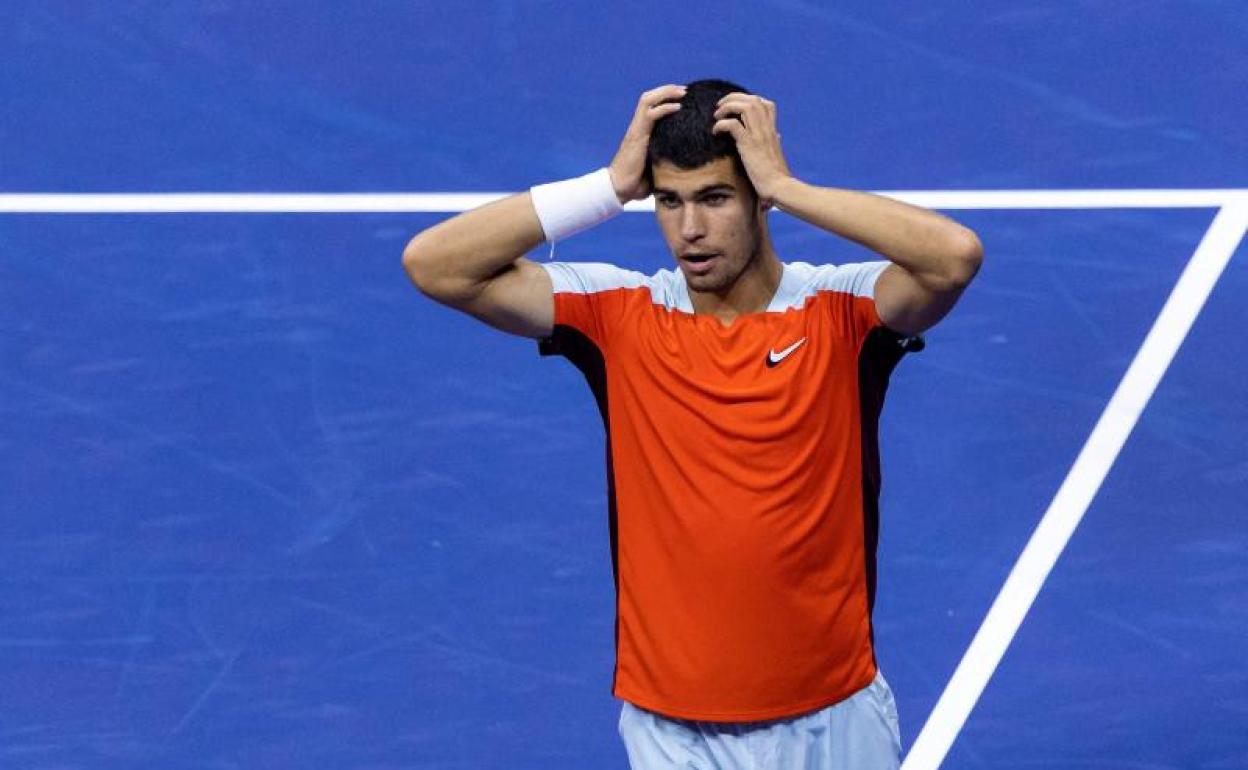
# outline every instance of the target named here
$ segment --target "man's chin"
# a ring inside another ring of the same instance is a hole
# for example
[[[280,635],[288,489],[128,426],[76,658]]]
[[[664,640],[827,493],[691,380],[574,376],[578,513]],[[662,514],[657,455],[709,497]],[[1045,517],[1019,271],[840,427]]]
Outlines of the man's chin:
[[[717,272],[713,271],[703,274],[693,274],[686,270],[684,272],[687,286],[691,289],[704,292],[718,292],[723,290],[728,287]]]

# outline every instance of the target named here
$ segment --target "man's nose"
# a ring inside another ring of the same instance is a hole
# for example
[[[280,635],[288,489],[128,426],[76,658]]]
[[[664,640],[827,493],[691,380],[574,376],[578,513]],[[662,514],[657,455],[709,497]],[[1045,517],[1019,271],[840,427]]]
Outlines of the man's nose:
[[[682,210],[681,219],[681,237],[688,241],[693,241],[705,235],[703,218],[698,205],[685,205]]]

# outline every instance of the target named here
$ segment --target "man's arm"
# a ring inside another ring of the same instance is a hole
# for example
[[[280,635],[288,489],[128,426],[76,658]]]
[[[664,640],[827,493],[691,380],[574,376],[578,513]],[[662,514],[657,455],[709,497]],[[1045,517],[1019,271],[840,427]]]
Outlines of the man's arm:
[[[876,309],[883,323],[899,333],[915,335],[931,327],[949,312],[980,267],[984,252],[975,232],[935,212],[869,193],[809,185],[791,176],[780,146],[774,102],[755,95],[732,93],[719,100],[713,132],[731,133],[753,186],[765,204],[774,205],[816,226],[859,243],[893,261],[878,278],[875,288]]]
[[[521,256],[541,243],[545,237],[528,191],[498,200],[443,221],[413,237],[403,252],[402,263],[409,277],[424,294],[441,303],[467,313],[500,330],[529,337],[547,337],[553,329],[553,287],[550,277],[541,266]]]
[[[547,239],[542,224],[552,219],[548,204],[544,209],[546,218],[539,218],[531,192],[522,192],[447,219],[413,237],[404,250],[402,262],[409,277],[423,293],[444,304],[467,313],[500,330],[538,339],[552,334],[554,321],[553,282],[544,267],[521,256]],[[684,86],[666,85],[643,93],[608,173],[617,200],[621,203],[646,197],[651,193],[644,175],[646,150],[653,123],[681,107],[676,100],[684,93]]]
[[[892,262],[879,277],[875,287],[876,310],[885,325],[901,334],[914,335],[932,327],[948,313],[979,270],[983,255],[982,245],[973,231],[938,213],[871,193],[813,186],[791,177],[776,188],[773,198],[776,206],[816,226],[856,242],[886,257]]]

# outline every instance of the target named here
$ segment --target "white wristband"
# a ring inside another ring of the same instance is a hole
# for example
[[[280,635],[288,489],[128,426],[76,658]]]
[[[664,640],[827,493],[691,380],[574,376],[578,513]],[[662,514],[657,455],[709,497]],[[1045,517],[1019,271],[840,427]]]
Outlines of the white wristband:
[[[568,237],[612,217],[623,210],[610,178],[608,168],[604,167],[586,175],[562,181],[533,186],[530,190],[531,198],[547,241],[554,242]]]

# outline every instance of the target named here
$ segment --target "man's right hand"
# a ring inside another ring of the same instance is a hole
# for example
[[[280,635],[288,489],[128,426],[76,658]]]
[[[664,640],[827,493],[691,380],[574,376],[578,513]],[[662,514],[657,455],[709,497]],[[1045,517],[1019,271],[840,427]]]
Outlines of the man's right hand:
[[[643,199],[651,194],[650,186],[645,177],[647,149],[653,126],[656,121],[680,109],[679,99],[684,96],[686,89],[684,85],[666,85],[643,93],[638,103],[635,113],[618,150],[609,167],[609,171],[613,186],[621,203]]]

